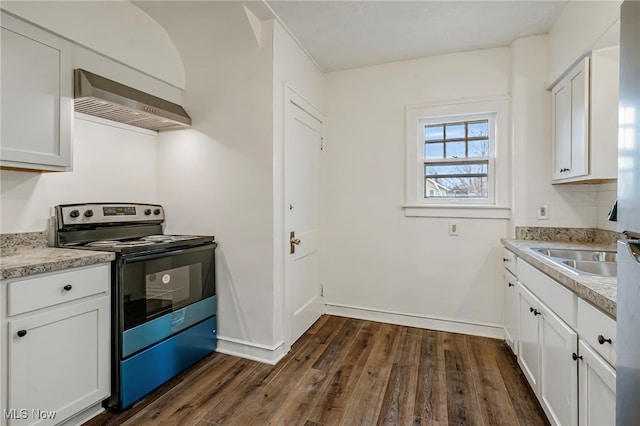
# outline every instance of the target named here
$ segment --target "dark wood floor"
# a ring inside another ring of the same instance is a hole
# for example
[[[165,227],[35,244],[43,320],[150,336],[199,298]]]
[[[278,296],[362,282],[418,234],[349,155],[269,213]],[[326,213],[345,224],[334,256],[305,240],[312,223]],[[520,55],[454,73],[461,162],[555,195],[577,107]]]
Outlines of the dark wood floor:
[[[275,366],[268,365],[231,356],[215,353],[164,385],[123,413],[103,413],[85,425],[137,425],[152,424],[175,425],[432,425],[547,425],[547,420],[507,346],[498,340],[324,315],[293,347],[289,354]]]

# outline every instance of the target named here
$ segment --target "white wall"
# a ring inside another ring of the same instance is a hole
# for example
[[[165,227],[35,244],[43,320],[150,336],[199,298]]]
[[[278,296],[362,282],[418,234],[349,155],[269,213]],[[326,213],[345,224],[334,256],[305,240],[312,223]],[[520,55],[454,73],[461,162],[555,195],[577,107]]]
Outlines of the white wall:
[[[274,222],[273,227],[274,233],[274,336],[284,337],[284,316],[285,312],[284,303],[284,276],[285,256],[288,240],[287,231],[284,227],[285,214],[284,185],[284,150],[285,92],[286,88],[293,90],[319,111],[324,111],[324,76],[306,54],[278,22],[272,20],[263,24],[273,28],[273,116],[274,123],[273,132],[273,156]]]
[[[609,184],[604,184],[598,185],[598,194],[597,220],[598,218],[597,228],[617,232],[617,223],[608,220],[608,214],[617,197],[617,183],[611,183]]]
[[[509,235],[508,220],[482,219],[458,219],[460,236],[449,236],[447,218],[407,218],[403,214],[405,163],[405,105],[410,104],[509,94],[510,54],[508,47],[439,56],[326,74],[326,112],[322,213],[323,235],[323,276],[327,311],[363,317],[376,317],[397,322],[408,322],[435,328],[464,330],[479,334],[500,335],[495,327],[501,322],[500,291],[500,238]],[[478,328],[468,324],[487,326]]]
[[[606,0],[602,1],[568,1],[549,32],[549,66],[547,80],[547,84],[551,85],[560,78],[565,71],[588,53],[598,40],[619,18],[619,7],[622,2],[621,0]]]
[[[264,26],[260,48],[240,2],[142,2],[139,6],[164,26],[178,48],[185,67],[186,83],[183,97],[185,109],[190,113],[194,124],[191,130],[161,133],[158,158],[158,200],[166,207],[168,231],[173,233],[214,234],[219,244],[217,251],[218,331],[220,349],[268,359],[281,339],[274,334],[273,241],[273,72],[272,33],[269,26]]]
[[[77,117],[74,122],[73,172],[42,173],[4,170],[0,171],[1,201],[1,233],[36,232],[46,231],[51,207],[59,204],[91,202],[157,202],[156,170],[157,146],[157,133],[149,131],[135,129],[130,126],[120,126],[116,127]]]
[[[548,42],[546,34],[514,40],[511,46],[512,61],[511,68],[512,114],[514,157],[512,183],[514,190],[512,217],[513,226],[571,227],[596,227],[598,223],[598,214],[597,185],[551,185],[551,167],[552,163],[550,93],[546,90],[545,79],[548,68],[547,56]],[[549,219],[540,221],[537,217],[537,209],[543,205],[548,205]]]
[[[550,85],[556,81],[574,64],[594,48],[600,48],[618,44],[620,0],[609,1],[582,1],[568,2],[548,33],[548,64],[546,85]],[[554,187],[554,192],[546,191],[527,181],[526,186],[519,186],[523,191],[527,189],[532,190],[528,196],[520,198],[521,204],[516,206],[516,225],[539,226],[595,227],[612,231],[616,230],[615,223],[607,221],[607,213],[616,197],[615,184],[592,185],[583,186],[577,185],[563,185]],[[520,69],[524,74],[537,69],[537,65],[530,60],[531,53],[522,49]],[[549,202],[551,220],[536,222],[535,213],[537,205]],[[539,157],[527,147],[521,150],[524,155],[520,160],[525,159],[536,162]],[[535,99],[536,94],[530,91],[521,99]],[[530,117],[524,117],[521,123]]]

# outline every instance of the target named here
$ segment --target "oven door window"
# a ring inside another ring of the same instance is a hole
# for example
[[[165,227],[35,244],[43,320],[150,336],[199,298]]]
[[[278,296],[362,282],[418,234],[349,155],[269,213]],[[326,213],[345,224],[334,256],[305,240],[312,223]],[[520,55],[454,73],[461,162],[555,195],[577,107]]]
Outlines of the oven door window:
[[[215,295],[214,276],[214,248],[206,249],[200,248],[127,260],[122,267],[121,296],[124,331],[165,314],[169,313],[206,298]]]

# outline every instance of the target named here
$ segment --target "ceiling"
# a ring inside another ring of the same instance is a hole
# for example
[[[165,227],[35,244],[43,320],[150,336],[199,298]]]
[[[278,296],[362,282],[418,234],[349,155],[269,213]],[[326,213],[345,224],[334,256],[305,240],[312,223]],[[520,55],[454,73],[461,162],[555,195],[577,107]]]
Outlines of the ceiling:
[[[529,35],[547,33],[567,1],[518,0],[504,1],[430,1],[311,1],[277,1],[265,0],[262,4],[256,2],[246,4],[258,18],[265,19],[275,16],[291,33],[309,53],[324,72],[328,72],[467,50],[507,46],[516,38]]]

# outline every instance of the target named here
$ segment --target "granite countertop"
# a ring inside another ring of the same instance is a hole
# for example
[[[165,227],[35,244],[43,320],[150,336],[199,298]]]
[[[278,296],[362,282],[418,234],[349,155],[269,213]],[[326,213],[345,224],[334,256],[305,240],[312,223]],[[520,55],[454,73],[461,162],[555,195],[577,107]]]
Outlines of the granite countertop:
[[[560,283],[567,288],[611,316],[615,319],[617,312],[616,298],[617,294],[617,277],[608,277],[588,275],[580,275],[558,265],[546,257],[531,249],[541,248],[572,249],[616,250],[616,246],[612,244],[581,242],[540,241],[530,240],[509,240],[503,239],[502,242],[506,248],[512,251],[518,256]]]
[[[21,234],[3,234],[0,243],[0,263],[1,279],[9,279],[25,277],[36,274],[63,270],[71,268],[109,262],[115,259],[115,254],[111,252],[104,252],[88,250],[53,248],[46,246],[46,233],[23,233]]]

